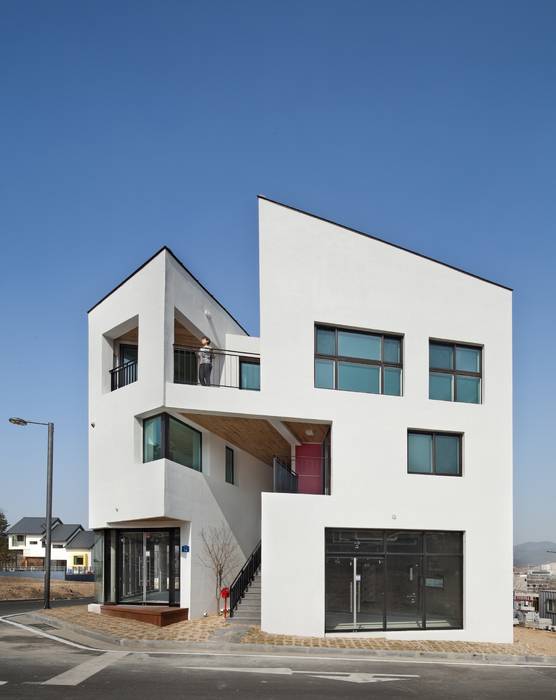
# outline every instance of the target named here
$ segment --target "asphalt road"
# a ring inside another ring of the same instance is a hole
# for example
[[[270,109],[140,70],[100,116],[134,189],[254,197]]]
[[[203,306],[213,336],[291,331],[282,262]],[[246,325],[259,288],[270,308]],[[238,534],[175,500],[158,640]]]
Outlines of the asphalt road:
[[[459,699],[466,700],[556,698],[556,668],[528,668],[479,665],[459,665],[389,662],[381,660],[317,659],[300,656],[248,654],[158,654],[121,651],[97,652],[72,647],[0,621],[0,699],[106,700],[137,700],[167,697],[210,700],[230,697],[251,699],[306,698],[392,698]],[[48,625],[38,625],[44,631],[49,632]]]

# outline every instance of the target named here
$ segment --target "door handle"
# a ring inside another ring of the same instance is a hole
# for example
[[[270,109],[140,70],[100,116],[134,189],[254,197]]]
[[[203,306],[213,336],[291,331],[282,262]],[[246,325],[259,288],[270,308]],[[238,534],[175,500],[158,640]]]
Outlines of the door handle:
[[[350,582],[349,585],[349,597],[350,601],[349,608],[349,612],[352,613],[353,611],[353,583]]]

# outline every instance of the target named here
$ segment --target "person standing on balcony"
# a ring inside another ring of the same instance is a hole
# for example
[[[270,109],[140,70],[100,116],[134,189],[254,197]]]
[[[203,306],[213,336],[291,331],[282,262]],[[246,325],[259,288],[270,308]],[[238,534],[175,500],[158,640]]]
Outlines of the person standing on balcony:
[[[199,370],[199,380],[201,385],[205,386],[209,386],[211,377],[213,358],[213,352],[211,346],[211,340],[207,337],[203,337],[201,340],[201,346],[198,352]]]

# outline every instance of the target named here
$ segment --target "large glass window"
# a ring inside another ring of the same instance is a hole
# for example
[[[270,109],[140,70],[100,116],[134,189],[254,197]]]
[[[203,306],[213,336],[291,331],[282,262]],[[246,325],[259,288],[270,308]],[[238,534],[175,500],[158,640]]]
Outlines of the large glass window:
[[[463,623],[463,532],[384,530],[334,529],[327,528],[325,532],[325,625],[327,631],[394,630],[462,628]]]
[[[453,343],[446,343],[439,341],[430,341],[429,348],[429,398],[439,400],[473,403],[481,403],[482,359],[482,348],[478,346],[461,345]]]
[[[459,476],[462,472],[461,444],[462,440],[461,434],[417,431],[408,431],[408,473],[415,473]]]
[[[167,458],[171,460],[192,468],[201,472],[201,433],[171,416],[169,416],[168,445],[167,454]]]
[[[402,392],[402,337],[392,335],[317,325],[315,329],[315,387],[367,393],[383,394],[401,396]]]
[[[201,433],[170,415],[165,413],[143,420],[143,461],[148,462],[163,458],[169,459],[196,470],[201,471],[202,437]]]

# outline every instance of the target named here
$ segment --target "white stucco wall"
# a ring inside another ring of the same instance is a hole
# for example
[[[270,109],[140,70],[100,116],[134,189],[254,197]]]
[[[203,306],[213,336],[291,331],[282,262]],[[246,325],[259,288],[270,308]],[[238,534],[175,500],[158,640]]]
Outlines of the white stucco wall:
[[[324,630],[324,527],[337,527],[464,530],[464,629],[441,632],[379,633],[388,636],[510,641],[512,637],[512,348],[511,293],[507,290],[325,222],[262,200],[260,211],[261,350],[265,392],[271,395],[279,413],[294,402],[297,415],[322,416],[332,421],[332,496],[263,495],[262,629],[269,632],[319,636]],[[404,396],[398,397],[316,389],[313,384],[314,322],[320,322],[404,334]],[[483,404],[477,405],[428,400],[428,359],[429,337],[483,345]],[[407,474],[406,436],[408,428],[464,432],[463,477],[451,478]],[[485,596],[484,573],[489,572],[489,593]],[[287,285],[283,281],[283,269],[288,269]]]

